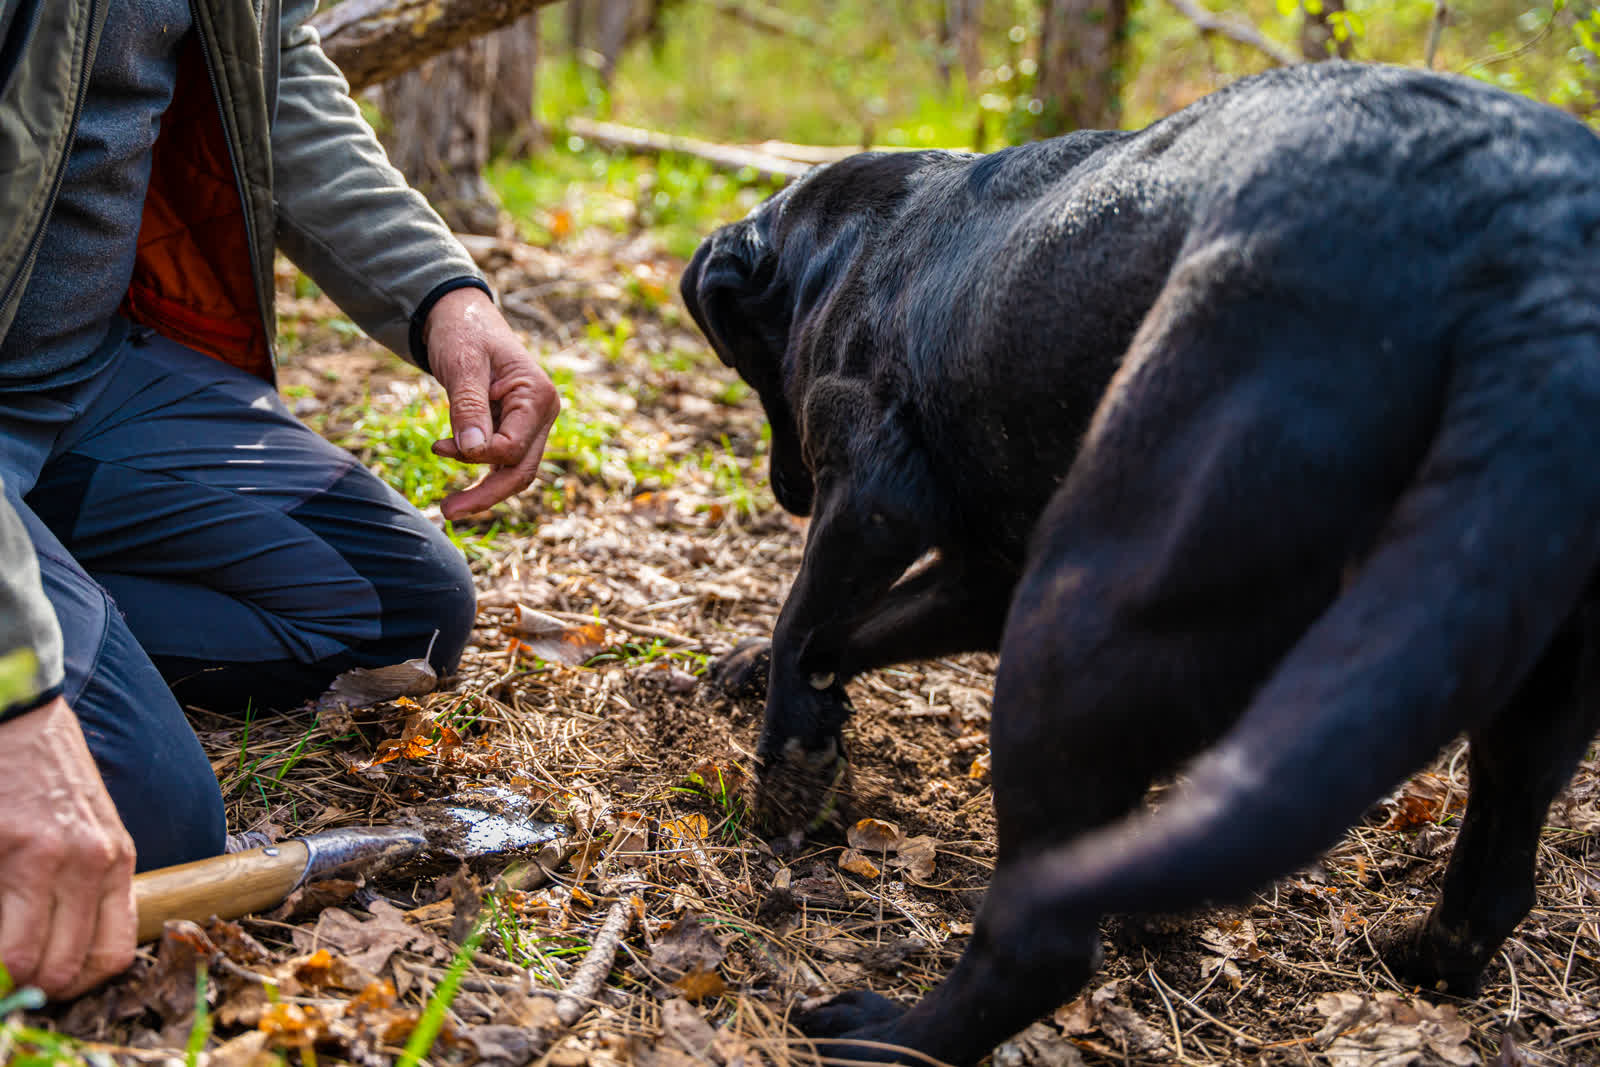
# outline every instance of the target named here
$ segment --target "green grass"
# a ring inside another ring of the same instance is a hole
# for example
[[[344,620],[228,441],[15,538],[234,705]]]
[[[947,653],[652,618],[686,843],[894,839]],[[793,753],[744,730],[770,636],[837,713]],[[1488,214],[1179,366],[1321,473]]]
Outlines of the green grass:
[[[572,138],[547,148],[528,160],[492,162],[486,176],[527,240],[560,250],[563,240],[595,227],[625,234],[646,229],[653,231],[670,254],[687,260],[703,237],[718,224],[739,218],[777,188],[777,184],[720,172],[703,160],[674,156],[657,159],[609,153]],[[666,303],[667,293],[651,294],[632,279],[633,295]]]
[[[458,993],[461,980],[484,936],[484,922],[482,916],[454,956],[445,974],[430,996],[417,1024],[409,1036],[402,1053],[396,1060],[396,1067],[415,1067],[431,1050],[444,1023],[448,1010]]]

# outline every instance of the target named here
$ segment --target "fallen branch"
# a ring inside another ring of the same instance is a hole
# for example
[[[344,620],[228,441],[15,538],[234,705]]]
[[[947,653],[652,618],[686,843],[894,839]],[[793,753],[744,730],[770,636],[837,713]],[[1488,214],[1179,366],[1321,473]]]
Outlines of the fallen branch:
[[[1271,40],[1243,20],[1220,16],[1204,8],[1195,0],[1169,0],[1170,4],[1195,25],[1202,35],[1215,34],[1260,51],[1279,65],[1290,66],[1304,62],[1303,58],[1291,50]]]
[[[635,906],[629,898],[622,898],[612,905],[590,949],[557,1000],[556,1007],[557,1014],[564,1025],[571,1028],[596,1000],[613,965],[622,939],[631,924]]]
[[[346,0],[314,16],[309,23],[321,36],[323,50],[342,71],[354,92],[407,72],[431,58],[508,24],[553,0]]]
[[[705,160],[720,168],[735,171],[749,169],[764,178],[786,181],[799,177],[810,169],[809,165],[750,149],[573,116],[564,122],[565,131],[600,146],[651,155],[679,154]]]

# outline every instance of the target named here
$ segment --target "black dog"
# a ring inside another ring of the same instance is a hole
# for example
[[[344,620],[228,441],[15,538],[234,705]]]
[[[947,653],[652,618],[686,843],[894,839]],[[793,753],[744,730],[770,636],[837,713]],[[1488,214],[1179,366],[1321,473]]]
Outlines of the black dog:
[[[1005,626],[991,727],[999,864],[968,949],[947,981],[909,1011],[866,993],[839,998],[803,1022],[810,1033],[883,1041],[964,1063],[1067,998],[1095,969],[1104,913],[1176,911],[1244,895],[1309,860],[1458,732],[1471,734],[1471,798],[1437,908],[1392,950],[1391,966],[1427,987],[1466,991],[1532,902],[1535,843],[1544,812],[1600,724],[1592,618],[1600,559],[1600,138],[1561,113],[1470,81],[1397,69],[1323,63],[1249,78],[1140,133],[1086,133],[981,157],[929,153],[861,158],[823,170],[716,237],[695,259],[684,292],[715,347],[757,387],[774,424],[773,481],[785,506],[818,512],[801,577],[775,631],[766,754],[833,728],[794,678],[858,666],[859,608],[922,543],[1025,522],[1038,497],[1027,468],[1065,466],[1084,395],[1118,363],[1067,474],[1036,526]],[[1146,785],[1190,760],[1184,787],[1153,816],[1140,813]]]

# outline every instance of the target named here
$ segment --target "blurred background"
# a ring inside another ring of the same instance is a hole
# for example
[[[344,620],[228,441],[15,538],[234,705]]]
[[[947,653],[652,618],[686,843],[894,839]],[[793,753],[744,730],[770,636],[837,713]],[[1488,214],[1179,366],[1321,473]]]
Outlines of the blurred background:
[[[654,229],[673,255],[685,256],[712,224],[740,214],[794,167],[867,146],[993,148],[1073,129],[1142,126],[1241,76],[1278,64],[1341,57],[1454,70],[1545,101],[1593,123],[1600,122],[1600,9],[1584,0],[1251,0],[1205,6],[1205,0],[560,0],[364,93],[396,161],[462,232],[516,234],[553,249],[592,226]],[[504,0],[442,0],[442,7],[516,9]],[[378,13],[407,0],[343,0],[347,12],[359,6]],[[336,16],[341,5],[324,3],[319,20]]]

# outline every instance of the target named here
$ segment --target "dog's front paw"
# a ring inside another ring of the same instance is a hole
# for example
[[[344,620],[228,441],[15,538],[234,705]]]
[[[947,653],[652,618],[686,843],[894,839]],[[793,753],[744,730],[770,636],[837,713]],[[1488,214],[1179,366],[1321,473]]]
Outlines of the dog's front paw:
[[[1433,921],[1431,916],[1408,924],[1389,934],[1376,938],[1383,961],[1400,981],[1418,987],[1426,992],[1470,996],[1476,995],[1488,953],[1468,936],[1447,930]]]
[[[893,1044],[890,1031],[906,1010],[902,1006],[876,993],[860,990],[842,994],[811,1010],[802,1013],[794,1020],[797,1026],[807,1037],[816,1041],[822,1054],[826,1057],[881,1062],[902,1062],[901,1056],[888,1046]],[[870,1042],[864,1045],[852,1043],[858,1041]]]
[[[769,834],[786,835],[796,841],[829,830],[841,832],[848,821],[851,790],[850,767],[844,755],[842,736],[834,735],[816,750],[806,750],[796,741],[791,741],[780,758],[768,760],[763,767],[756,785],[755,810],[757,824]]]
[[[726,698],[739,701],[764,702],[767,693],[771,658],[771,642],[766,638],[748,638],[739,642],[731,651],[715,660],[708,666],[705,676],[710,686]]]

